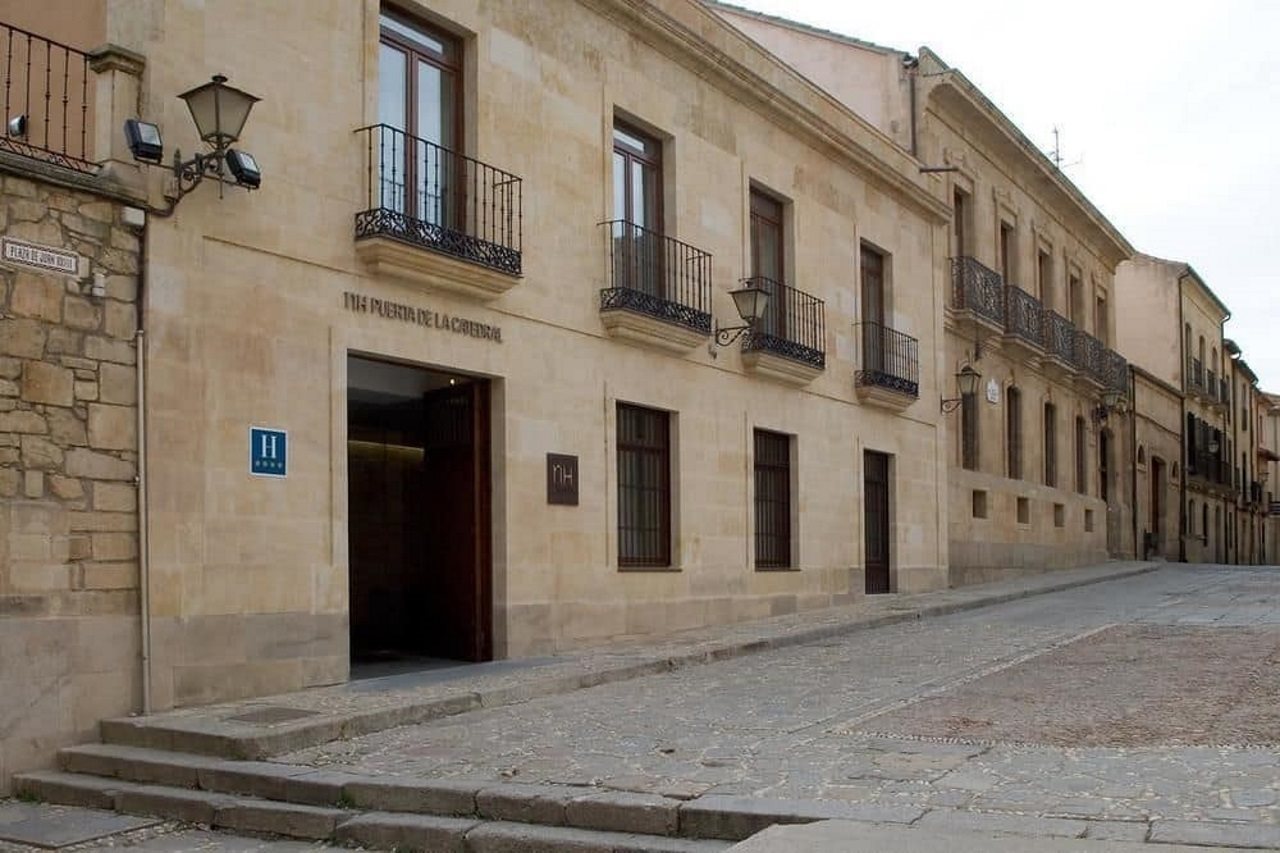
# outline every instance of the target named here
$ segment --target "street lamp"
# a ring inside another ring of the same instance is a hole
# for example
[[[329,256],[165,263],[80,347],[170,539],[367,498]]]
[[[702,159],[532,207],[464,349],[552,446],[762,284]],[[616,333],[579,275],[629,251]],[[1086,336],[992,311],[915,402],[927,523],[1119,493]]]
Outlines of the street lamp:
[[[220,185],[230,183],[249,190],[258,188],[261,183],[261,171],[255,158],[247,152],[230,147],[238,140],[254,104],[260,101],[258,97],[226,84],[228,77],[216,73],[209,82],[178,95],[187,105],[201,140],[212,148],[209,153],[198,153],[189,160],[182,160],[180,152],[175,150],[172,168],[175,184],[174,192],[166,194],[167,208],[151,211],[160,216],[171,215],[178,201],[208,177],[216,178]],[[129,118],[124,129],[128,144],[135,159],[143,163],[159,164],[163,158],[163,142],[157,124]]]
[[[1103,393],[1101,403],[1092,410],[1091,415],[1094,422],[1099,424],[1105,422],[1111,412],[1123,413],[1127,407],[1127,401],[1123,393],[1114,389],[1108,389]]]
[[[954,398],[942,398],[941,403],[941,410],[945,413],[950,413],[960,406],[966,397],[976,394],[981,378],[981,374],[969,364],[965,363],[955,375],[959,396]]]
[[[714,337],[709,347],[709,351],[714,358],[716,346],[728,346],[744,333],[753,331],[761,319],[765,316],[771,296],[767,290],[754,283],[749,283],[744,287],[730,292],[736,308],[745,324],[736,326],[716,327]]]

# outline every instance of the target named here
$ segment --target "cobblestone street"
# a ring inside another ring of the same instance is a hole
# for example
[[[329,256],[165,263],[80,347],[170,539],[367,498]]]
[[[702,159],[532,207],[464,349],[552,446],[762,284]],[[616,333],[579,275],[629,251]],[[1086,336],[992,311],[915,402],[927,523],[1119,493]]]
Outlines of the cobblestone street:
[[[375,775],[562,784],[690,797],[719,794],[768,798],[834,800],[925,812],[917,824],[998,823],[1002,815],[1035,816],[1046,834],[1143,840],[1153,819],[1275,824],[1280,816],[1280,758],[1275,669],[1280,645],[1280,574],[1276,570],[1176,566],[1151,574],[924,621],[899,625],[388,731],[285,755],[280,761]]]

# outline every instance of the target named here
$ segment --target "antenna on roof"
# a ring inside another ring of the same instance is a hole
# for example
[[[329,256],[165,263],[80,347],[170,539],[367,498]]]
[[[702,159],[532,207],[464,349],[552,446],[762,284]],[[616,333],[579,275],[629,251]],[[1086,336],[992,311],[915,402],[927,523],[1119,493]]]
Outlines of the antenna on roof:
[[[1083,162],[1082,158],[1076,160],[1069,163],[1063,163],[1063,158],[1060,146],[1060,135],[1059,128],[1055,125],[1052,130],[1054,139],[1053,149],[1048,155],[1054,164],[1055,168],[1060,171]]]

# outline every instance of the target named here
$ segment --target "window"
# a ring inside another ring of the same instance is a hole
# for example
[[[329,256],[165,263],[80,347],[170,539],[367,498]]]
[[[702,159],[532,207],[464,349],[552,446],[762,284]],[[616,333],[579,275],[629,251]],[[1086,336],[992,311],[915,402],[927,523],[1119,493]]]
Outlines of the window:
[[[1049,310],[1054,310],[1052,267],[1052,257],[1050,252],[1040,249],[1037,254],[1037,279],[1038,295],[1044,307]]]
[[[1077,416],[1075,420],[1075,488],[1077,492],[1083,494],[1087,493],[1087,468],[1086,464],[1087,452],[1086,444],[1087,434],[1085,418]]]
[[[1012,284],[1015,271],[1016,250],[1014,226],[1001,220],[999,231],[999,249],[1000,271],[1006,284]]]
[[[968,470],[979,470],[979,449],[978,444],[979,434],[977,397],[976,393],[961,395],[961,466]]]
[[[1101,430],[1098,435],[1099,447],[1099,496],[1105,502],[1110,503],[1111,453],[1111,433],[1106,430]]]
[[[671,524],[670,511],[670,415],[665,412],[622,403],[617,403],[618,531],[619,565],[625,567],[664,567],[670,565]]]
[[[1105,295],[1099,294],[1095,297],[1095,316],[1094,320],[1095,330],[1094,334],[1104,346],[1109,345],[1107,314],[1107,299]]]
[[[1021,394],[1019,389],[1011,386],[1007,391],[1006,397],[1007,441],[1007,469],[1008,477],[1012,479],[1022,479],[1022,425]]]
[[[755,545],[756,565],[758,569],[785,568],[791,566],[791,436],[757,429],[754,433],[755,515]]]
[[[984,490],[973,490],[971,499],[972,503],[972,517],[978,519],[984,519],[988,518],[988,493]]]
[[[884,331],[886,309],[885,294],[886,255],[863,243],[860,250],[860,267],[862,310],[863,328],[863,369],[879,374],[886,369],[886,349],[891,343]]]
[[[967,193],[959,189],[955,189],[953,195],[954,257],[962,257],[970,254],[967,235],[969,212],[969,199]]]
[[[1026,525],[1030,523],[1030,516],[1029,499],[1025,497],[1017,497],[1016,502],[1016,515],[1017,523]]]
[[[787,301],[775,285],[784,283],[785,271],[784,210],[781,202],[759,190],[753,188],[750,192],[750,245],[752,277],[763,280],[760,284],[771,293],[761,327],[762,332],[780,337],[786,337],[787,321]]]
[[[1083,329],[1085,308],[1082,282],[1078,275],[1073,274],[1068,277],[1068,301],[1069,321],[1078,329]]]
[[[1044,444],[1043,448],[1044,458],[1044,481],[1046,486],[1057,487],[1057,473],[1056,416],[1056,407],[1051,403],[1045,403],[1044,408]]]
[[[613,134],[613,193],[614,287],[635,290],[662,297],[662,250],[661,143],[622,123],[615,123]]]
[[[460,48],[456,40],[442,33],[383,11],[380,17],[378,96],[379,123],[392,128],[382,143],[393,150],[390,160],[383,160],[382,170],[392,172],[380,176],[383,206],[433,224],[447,224],[462,211],[454,209],[462,194],[450,192],[463,176],[455,174],[458,161],[449,154],[461,148]]]

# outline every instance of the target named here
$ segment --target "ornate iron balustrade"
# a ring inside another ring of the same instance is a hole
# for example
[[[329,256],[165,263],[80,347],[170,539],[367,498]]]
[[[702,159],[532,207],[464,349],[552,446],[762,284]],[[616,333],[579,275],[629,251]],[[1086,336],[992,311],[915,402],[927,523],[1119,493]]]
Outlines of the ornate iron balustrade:
[[[1080,371],[1100,380],[1102,376],[1102,353],[1103,347],[1098,339],[1084,331],[1077,329],[1074,336],[1073,362]]]
[[[1005,285],[1005,326],[1006,332],[1040,348],[1044,348],[1044,310],[1042,302],[1014,285]]]
[[[874,385],[914,397],[919,397],[919,380],[918,343],[917,339],[877,323],[866,322],[854,325],[861,331],[862,347],[862,363],[855,375],[855,384],[860,385]]]
[[[1068,319],[1050,310],[1045,312],[1045,334],[1046,349],[1049,355],[1058,359],[1067,364],[1075,364],[1074,352],[1075,348],[1074,337],[1075,329]]]
[[[1197,390],[1203,391],[1204,387],[1204,378],[1203,365],[1199,359],[1192,357],[1189,363],[1189,379],[1191,388]]]
[[[1205,373],[1206,379],[1205,383],[1206,393],[1210,400],[1214,401],[1218,401],[1219,384],[1216,372],[1212,370],[1206,369]]]
[[[20,120],[23,125],[21,133],[6,132],[0,127],[0,150],[87,173],[95,171],[97,166],[90,158],[88,146],[92,116],[89,110],[90,69],[88,56],[82,51],[16,27],[0,23],[0,64],[5,68],[3,122]]]
[[[967,310],[997,325],[1004,323],[1005,311],[1005,288],[1000,274],[982,264],[972,257],[963,256],[951,258],[952,276],[952,307],[958,310]]]
[[[606,227],[610,287],[601,291],[601,311],[628,309],[710,334],[712,328],[711,305],[712,255],[680,241],[625,221],[616,220],[602,223]]]
[[[820,368],[825,368],[825,322],[823,301],[809,294],[765,277],[753,277],[743,281],[744,286],[761,288],[769,294],[769,302],[765,315],[753,330],[745,336],[743,351],[762,351],[769,352]]]
[[[1128,394],[1128,364],[1125,358],[1111,349],[1104,349],[1101,358],[1101,364],[1103,384],[1107,388],[1124,394]]]
[[[356,130],[366,138],[367,207],[355,216],[356,239],[387,236],[516,276],[522,272],[522,178],[387,125],[378,124]]]

